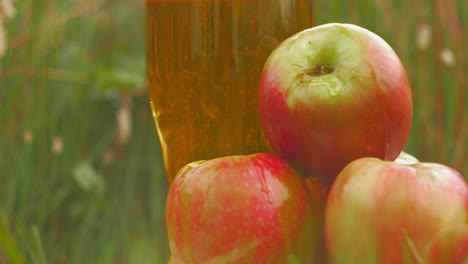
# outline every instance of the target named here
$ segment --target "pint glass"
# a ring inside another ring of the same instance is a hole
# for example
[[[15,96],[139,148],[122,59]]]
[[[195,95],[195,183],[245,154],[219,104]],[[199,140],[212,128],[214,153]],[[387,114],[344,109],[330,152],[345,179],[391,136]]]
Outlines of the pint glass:
[[[262,132],[257,106],[257,92],[262,68],[268,56],[279,43],[288,37],[302,30],[313,26],[313,0],[146,0],[146,47],[147,75],[151,107],[161,147],[168,181],[171,182],[180,168],[193,161],[210,159],[229,155],[246,154],[268,151],[268,146]]]

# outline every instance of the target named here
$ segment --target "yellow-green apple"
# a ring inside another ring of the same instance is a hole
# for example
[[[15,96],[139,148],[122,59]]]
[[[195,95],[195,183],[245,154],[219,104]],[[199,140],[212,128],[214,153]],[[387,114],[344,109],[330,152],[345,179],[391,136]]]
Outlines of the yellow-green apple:
[[[172,263],[282,263],[318,263],[320,246],[323,239],[323,216],[318,203],[314,202],[303,177],[284,160],[272,154],[262,153],[244,156],[232,156],[193,163],[186,166],[179,172],[169,190],[166,206],[166,219]]]
[[[282,157],[299,165],[307,175],[321,178],[323,182],[330,184],[337,175],[349,162],[362,157],[375,157],[386,160],[394,160],[402,150],[407,141],[412,121],[412,99],[410,85],[404,68],[399,58],[392,48],[382,38],[370,31],[356,25],[332,23],[314,27],[298,33],[283,41],[271,54],[265,64],[259,85],[259,109],[264,133],[273,149]]]
[[[332,186],[327,201],[325,217],[325,233],[328,252],[332,263],[339,264],[370,263],[389,264],[420,263],[436,238],[447,229],[465,226],[468,219],[468,187],[463,177],[456,171],[442,164],[420,162],[408,165],[374,158],[361,158],[347,165],[341,172]]]

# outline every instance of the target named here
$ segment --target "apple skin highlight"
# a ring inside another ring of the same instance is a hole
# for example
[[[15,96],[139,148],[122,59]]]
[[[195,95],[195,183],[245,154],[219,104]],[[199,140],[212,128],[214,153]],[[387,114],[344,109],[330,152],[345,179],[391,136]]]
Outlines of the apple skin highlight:
[[[312,28],[301,32],[282,42],[271,54],[264,67],[259,86],[259,109],[264,133],[274,151],[284,158],[297,165],[309,176],[319,178],[323,183],[331,184],[342,169],[353,160],[363,157],[374,157],[386,160],[394,160],[402,150],[406,143],[410,132],[412,119],[412,99],[410,85],[404,68],[396,53],[383,39],[370,31],[354,25],[333,23]]]

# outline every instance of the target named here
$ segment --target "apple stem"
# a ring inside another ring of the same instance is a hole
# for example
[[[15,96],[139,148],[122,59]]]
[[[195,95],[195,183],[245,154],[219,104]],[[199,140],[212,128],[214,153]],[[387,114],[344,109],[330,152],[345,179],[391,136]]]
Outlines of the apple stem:
[[[334,68],[329,65],[319,63],[312,69],[308,72],[307,73],[313,76],[320,76],[332,73],[334,70]]]

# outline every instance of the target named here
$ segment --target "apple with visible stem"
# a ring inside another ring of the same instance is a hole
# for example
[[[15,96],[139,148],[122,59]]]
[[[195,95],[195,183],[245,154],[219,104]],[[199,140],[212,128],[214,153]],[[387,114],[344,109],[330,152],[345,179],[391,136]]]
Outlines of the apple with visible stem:
[[[396,53],[382,38],[368,30],[355,25],[332,23],[311,28],[292,36],[281,43],[271,54],[265,64],[259,85],[259,109],[264,133],[274,151],[280,156],[300,166],[308,176],[319,177],[324,183],[331,184],[340,171],[350,162],[361,157],[375,157],[385,160],[395,160],[407,142],[412,120],[412,99],[410,85],[404,68]]]
[[[320,206],[311,196],[304,178],[284,160],[272,154],[261,153],[244,156],[232,156],[192,163],[184,167],[177,175],[169,190],[166,206],[166,220],[172,263],[243,263],[320,263],[320,244],[323,240],[323,214]]]
[[[372,263],[388,264],[423,263],[424,256],[438,236],[449,228],[456,228],[466,226],[468,218],[468,187],[463,177],[456,171],[442,164],[420,162],[408,165],[374,158],[361,158],[347,165],[338,176],[331,188],[327,202],[325,216],[325,231],[328,251],[331,262],[335,264]]]

